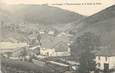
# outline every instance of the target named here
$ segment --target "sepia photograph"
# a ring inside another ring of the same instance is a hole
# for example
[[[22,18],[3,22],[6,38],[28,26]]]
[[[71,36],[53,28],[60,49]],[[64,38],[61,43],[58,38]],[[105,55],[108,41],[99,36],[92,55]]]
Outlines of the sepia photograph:
[[[0,73],[115,73],[115,0],[0,0]]]

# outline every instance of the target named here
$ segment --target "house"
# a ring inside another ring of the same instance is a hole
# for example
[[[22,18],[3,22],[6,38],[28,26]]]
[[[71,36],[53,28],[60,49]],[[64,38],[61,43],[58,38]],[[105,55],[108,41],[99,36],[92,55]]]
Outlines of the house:
[[[56,47],[49,49],[51,48],[47,49],[49,48],[41,48],[40,51],[41,55],[48,56],[54,56],[54,57],[58,56],[62,57],[60,56],[70,56],[71,55],[71,51],[69,47],[68,46],[64,46],[59,44],[60,45],[56,45]],[[60,41],[60,43],[61,43],[61,42]]]
[[[98,50],[100,51],[96,53],[96,60],[97,68],[101,70],[108,69],[115,69],[115,49],[112,49],[108,48],[110,49],[105,48],[105,49]]]
[[[54,56],[55,52],[55,49],[47,49],[44,48],[40,49],[40,54],[46,56]]]
[[[43,36],[42,34],[41,39],[41,45],[40,54],[46,56],[55,56],[53,57],[60,56],[70,56],[71,55],[71,51],[68,44],[69,42],[69,38],[65,37],[57,37],[59,36],[55,37],[51,35],[46,34]]]

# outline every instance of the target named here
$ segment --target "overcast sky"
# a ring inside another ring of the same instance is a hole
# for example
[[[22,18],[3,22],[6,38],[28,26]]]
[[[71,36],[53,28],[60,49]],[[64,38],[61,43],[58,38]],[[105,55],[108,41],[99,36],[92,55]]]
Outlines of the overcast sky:
[[[55,6],[65,9],[76,12],[83,15],[89,16],[93,14],[99,12],[97,11],[101,11],[101,10],[106,8],[110,6],[115,4],[115,0],[2,0],[2,3],[13,4],[43,4],[47,3],[51,5],[54,4],[63,4],[61,5],[52,5]],[[82,3],[99,3],[101,4],[93,5],[78,5]],[[70,3],[70,5],[66,5],[65,3]]]

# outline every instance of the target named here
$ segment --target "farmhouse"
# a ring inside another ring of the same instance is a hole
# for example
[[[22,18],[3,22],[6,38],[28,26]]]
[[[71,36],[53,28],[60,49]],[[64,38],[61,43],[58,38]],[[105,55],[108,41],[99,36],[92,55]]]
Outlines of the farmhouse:
[[[63,37],[59,36],[61,37],[56,36],[56,37],[49,35],[44,35],[46,36],[42,36],[41,41],[41,43],[40,54],[46,56],[56,56],[54,57],[59,56],[70,56],[71,55],[71,51],[68,44],[69,42],[69,38],[67,37]]]
[[[112,49],[108,48],[110,49],[105,48],[107,49],[102,49],[96,54],[96,58],[97,68],[101,69],[101,70],[109,68],[107,69],[115,69],[115,49]]]

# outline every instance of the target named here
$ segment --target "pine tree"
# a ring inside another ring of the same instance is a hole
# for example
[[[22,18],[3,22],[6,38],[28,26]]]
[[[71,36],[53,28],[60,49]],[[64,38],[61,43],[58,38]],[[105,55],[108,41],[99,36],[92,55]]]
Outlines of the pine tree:
[[[90,71],[94,71],[96,68],[96,62],[94,61],[95,57],[96,56],[92,53],[88,51],[84,51],[86,52],[82,53],[79,59],[80,64],[79,68],[79,72],[82,73],[89,73]]]
[[[100,41],[99,36],[98,36],[93,33],[87,32],[85,33],[79,37],[77,39],[76,44],[78,45],[77,48],[81,49],[83,51],[80,55],[79,61],[80,63],[79,69],[79,73],[90,73],[90,71],[95,71],[96,67],[96,62],[94,61],[95,57],[95,55],[92,51],[96,49],[100,46]]]

